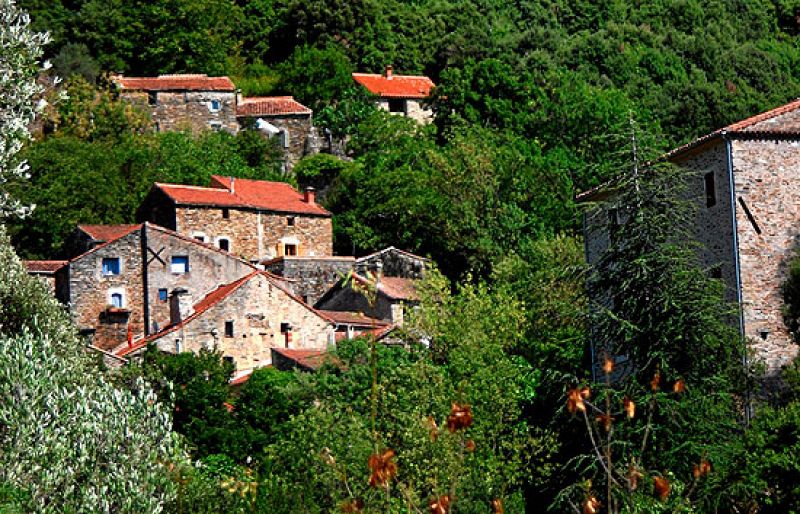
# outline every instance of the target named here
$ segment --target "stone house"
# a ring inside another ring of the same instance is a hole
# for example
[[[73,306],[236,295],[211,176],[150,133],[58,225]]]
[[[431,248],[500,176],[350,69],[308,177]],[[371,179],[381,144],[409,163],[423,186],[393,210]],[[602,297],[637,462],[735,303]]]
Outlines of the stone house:
[[[150,113],[156,131],[165,131],[189,129],[193,132],[199,132],[205,130],[224,130],[234,134],[239,130],[236,111],[237,97],[235,85],[228,77],[209,77],[203,74],[180,74],[176,75],[160,75],[156,77],[128,77],[117,75],[112,78],[121,98],[141,107]]]
[[[427,76],[395,75],[392,66],[386,66],[384,74],[353,73],[352,76],[356,83],[362,86],[370,93],[376,96],[376,103],[378,107],[391,113],[408,117],[420,123],[426,124],[432,122],[433,114],[427,102],[435,85]]]
[[[256,270],[234,281],[217,287],[196,302],[184,289],[173,289],[170,295],[171,323],[134,345],[120,348],[116,353],[119,357],[129,357],[144,350],[147,345],[153,344],[162,351],[172,353],[188,351],[197,352],[204,348],[218,350],[235,365],[237,372],[272,364],[272,348],[303,349],[324,349],[334,342],[334,326],[332,321],[291,294],[283,285],[280,278],[266,272]]]
[[[292,96],[278,96],[276,97],[253,97],[239,98],[236,110],[237,119],[241,129],[251,127],[258,130],[268,138],[277,138],[285,156],[285,166],[289,171],[304,156],[312,151],[309,147],[309,139],[313,131],[312,110],[298,102]]]
[[[283,256],[308,256],[315,257],[332,255],[332,229],[331,214],[316,203],[313,188],[300,194],[287,183],[240,179],[212,175],[210,187],[206,187],[156,183],[138,210],[137,217],[140,221],[150,221],[203,242],[207,242],[252,262]]]
[[[109,350],[144,338],[171,323],[169,297],[176,288],[185,291],[188,298],[198,302],[221,283],[230,283],[253,272],[255,268],[251,264],[215,247],[149,223],[145,223],[117,231],[118,237],[97,245],[82,254],[71,259],[56,272],[56,297],[68,306],[81,333],[90,338],[93,345],[103,350]]]
[[[800,99],[772,110],[724,127],[669,152],[666,159],[691,172],[690,189],[699,209],[695,222],[697,238],[701,244],[700,256],[710,275],[726,282],[728,298],[738,305],[737,324],[742,334],[747,337],[757,359],[765,363],[769,375],[775,375],[798,354],[798,348],[784,322],[782,314],[783,301],[781,287],[787,276],[787,266],[800,241],[800,143]],[[608,243],[608,234],[601,227],[608,218],[612,202],[603,202],[610,189],[601,187],[578,196],[579,201],[601,201],[600,206],[587,214],[585,235],[587,259],[590,263],[596,261]]]

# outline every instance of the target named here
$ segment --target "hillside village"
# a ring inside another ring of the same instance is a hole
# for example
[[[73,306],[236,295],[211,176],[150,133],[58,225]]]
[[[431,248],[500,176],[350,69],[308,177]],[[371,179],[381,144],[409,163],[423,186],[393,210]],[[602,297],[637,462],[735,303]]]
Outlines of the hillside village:
[[[322,2],[315,0],[156,0],[140,2],[0,0],[0,512],[199,513],[539,513],[741,512],[766,514],[800,512],[800,201],[795,170],[800,163],[800,7],[779,0],[513,3],[460,0]]]

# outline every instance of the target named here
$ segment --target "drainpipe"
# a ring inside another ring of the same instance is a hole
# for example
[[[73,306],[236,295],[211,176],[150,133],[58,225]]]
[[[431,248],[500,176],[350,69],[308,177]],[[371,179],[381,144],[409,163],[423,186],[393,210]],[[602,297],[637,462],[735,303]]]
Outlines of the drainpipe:
[[[738,230],[736,214],[736,196],[732,156],[732,141],[728,132],[723,130],[721,134],[725,143],[726,151],[726,159],[730,196],[730,205],[732,236],[733,258],[735,267],[736,297],[739,322],[739,332],[743,342],[742,357],[742,363],[746,371],[749,365],[747,353],[747,344],[745,334],[745,324],[744,320],[741,277],[741,270],[739,254]],[[747,425],[752,417],[752,407],[750,403],[751,392],[749,383],[745,389],[745,422]]]
[[[147,241],[147,224],[146,222],[142,224],[140,239],[141,245],[142,271],[143,299],[143,313],[144,333],[145,337],[150,335],[150,320],[149,305],[150,301],[149,294],[149,279],[148,281],[149,270],[147,250],[148,246]]]

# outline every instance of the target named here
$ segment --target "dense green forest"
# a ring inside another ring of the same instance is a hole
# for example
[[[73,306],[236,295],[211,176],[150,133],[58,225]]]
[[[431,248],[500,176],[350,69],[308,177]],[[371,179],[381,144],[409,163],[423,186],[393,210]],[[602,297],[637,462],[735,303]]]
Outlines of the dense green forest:
[[[594,269],[584,263],[580,213],[574,194],[631,170],[631,138],[635,136],[640,163],[703,134],[800,96],[799,0],[512,1],[430,0],[19,0],[34,29],[52,34],[43,52],[64,82],[51,91],[41,134],[19,153],[30,165],[31,180],[8,184],[13,197],[38,206],[30,217],[5,224],[18,254],[27,258],[53,258],[76,223],[132,222],[135,209],[154,181],[206,184],[211,173],[324,185],[338,253],[359,255],[391,244],[433,258],[440,267],[424,283],[422,304],[401,335],[411,349],[382,347],[367,339],[343,343],[330,363],[313,375],[259,369],[241,390],[229,386],[232,368],[215,353],[169,356],[150,351],[141,364],[107,376],[91,359],[78,359],[61,372],[49,361],[81,343],[39,285],[28,280],[0,232],[0,464],[17,466],[0,473],[0,509],[61,511],[180,512],[580,512],[792,512],[800,509],[800,366],[785,369],[787,387],[780,399],[766,398],[746,424],[742,408],[758,371],[741,367],[742,340],[729,326],[721,285],[698,266],[687,229],[690,212],[671,194],[681,187],[681,173],[660,162],[644,170],[626,203],[635,207],[616,244]],[[107,74],[225,73],[248,95],[290,94],[314,109],[315,123],[344,142],[348,160],[320,154],[304,158],[289,175],[281,172],[275,146],[255,133],[156,133],[145,115],[114,97]],[[401,74],[427,74],[438,84],[431,100],[436,120],[426,127],[377,110],[351,80],[352,71],[380,72],[389,63]],[[105,428],[114,447],[151,467],[114,473],[108,490],[80,485],[101,483],[114,466],[101,445],[73,453],[54,441],[79,439]],[[591,379],[588,324],[599,341],[610,341],[631,358],[635,373],[613,384],[614,362],[605,360],[598,382]],[[28,433],[39,408],[94,412],[89,423]],[[601,311],[590,308],[586,291],[597,286],[623,300]],[[70,407],[68,388],[76,382],[92,401]],[[45,441],[54,451],[29,455],[22,451],[30,441]],[[102,394],[124,406],[113,422]],[[44,360],[54,382],[23,362]],[[786,296],[797,299],[800,265]],[[48,472],[46,462],[54,462],[75,473]],[[143,411],[151,434],[136,432]]]

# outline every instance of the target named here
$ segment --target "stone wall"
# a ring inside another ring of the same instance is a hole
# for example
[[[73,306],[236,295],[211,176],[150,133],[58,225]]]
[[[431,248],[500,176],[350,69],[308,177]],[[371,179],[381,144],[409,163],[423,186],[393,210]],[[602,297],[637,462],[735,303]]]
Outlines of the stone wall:
[[[354,257],[328,257],[324,258],[304,257],[281,257],[272,261],[265,263],[265,270],[288,279],[287,283],[292,292],[312,306],[345,275],[354,268]]]
[[[364,277],[367,271],[377,272],[379,262],[383,276],[392,277],[399,277],[411,279],[422,279],[425,271],[431,262],[428,259],[395,249],[391,247],[382,251],[357,259],[356,264],[356,271]]]
[[[425,107],[425,100],[413,99],[397,99],[405,101],[405,112],[403,113],[396,112],[391,114],[403,115],[412,119],[422,124],[429,124],[433,119],[433,112],[429,107]],[[390,113],[389,100],[383,98],[376,101],[377,107]]]
[[[143,108],[150,113],[153,121],[156,125],[157,131],[190,130],[195,133],[205,130],[225,130],[233,134],[238,133],[239,127],[236,117],[236,94],[231,91],[156,91],[150,93],[143,91],[122,91],[120,97]],[[214,99],[220,103],[220,109],[214,113],[211,109],[211,103]],[[150,104],[150,94],[155,95],[155,104]]]
[[[291,170],[300,159],[305,156],[309,149],[308,141],[312,131],[312,118],[310,114],[300,114],[296,115],[270,116],[263,115],[261,116],[243,117],[239,118],[240,125],[246,123],[246,120],[261,118],[277,128],[284,130],[288,133],[288,145],[281,146],[284,153],[286,166],[287,170]],[[280,137],[279,134],[273,137]]]
[[[330,217],[314,216],[257,211],[246,209],[228,209],[229,218],[223,218],[223,209],[210,207],[177,207],[176,212],[176,231],[191,237],[204,235],[209,242],[216,243],[220,237],[230,238],[230,252],[247,260],[254,261],[273,258],[284,254],[286,244],[295,244],[298,256],[332,256],[332,225]]]
[[[218,348],[224,356],[233,358],[237,371],[260,367],[271,364],[271,347],[325,349],[333,339],[333,326],[307,306],[293,299],[262,274],[258,274],[211,308],[189,321],[179,329],[168,333],[156,341],[158,348],[167,352],[176,352],[178,339],[181,351],[197,352],[203,348]],[[225,322],[233,322],[233,337],[226,337]],[[281,329],[287,323],[291,325],[290,337]]]
[[[180,288],[188,291],[190,304],[194,305],[204,298],[221,284],[231,283],[253,272],[254,268],[247,263],[226,253],[195,242],[160,229],[148,226],[146,236],[148,258],[147,263],[147,283],[150,319],[150,333],[154,333],[168,325],[170,320],[169,296],[173,290]],[[176,273],[171,268],[172,256],[188,256],[189,271],[185,273]],[[160,295],[159,290],[166,290],[167,301],[163,300],[164,294]]]
[[[137,230],[128,235],[101,246],[69,263],[57,275],[57,295],[61,301],[68,304],[79,329],[95,329],[93,344],[106,351],[126,343],[129,331],[134,340],[146,335],[145,322],[149,319],[149,334],[169,324],[169,302],[162,300],[158,290],[164,289],[167,296],[176,288],[188,289],[193,304],[199,301],[220,284],[232,282],[254,271],[252,266],[225,253],[196,243],[156,227],[146,226],[145,231]],[[102,267],[103,258],[120,258],[120,274],[103,276]],[[188,273],[176,273],[171,270],[172,256],[188,256],[189,269]],[[111,293],[123,293],[123,309],[109,309]],[[147,262],[146,273],[142,258],[143,232]]]
[[[93,344],[106,351],[127,340],[128,324],[135,333],[143,334],[144,324],[142,298],[143,294],[142,267],[139,230],[100,247],[65,266],[70,310],[79,329],[95,329]],[[120,273],[116,275],[104,275],[102,269],[103,258],[120,258]],[[119,292],[123,294],[123,309],[109,309],[112,292]]]
[[[744,313],[745,331],[758,358],[766,362],[769,372],[775,373],[797,355],[797,347],[783,322],[782,313],[783,301],[780,289],[787,275],[787,264],[799,242],[800,230],[800,167],[800,141],[734,140],[732,144],[736,202],[736,211],[742,287],[742,306]],[[747,215],[739,199],[744,201],[752,217]]]

